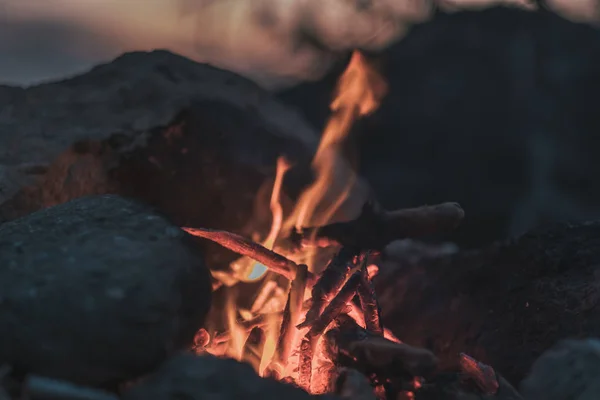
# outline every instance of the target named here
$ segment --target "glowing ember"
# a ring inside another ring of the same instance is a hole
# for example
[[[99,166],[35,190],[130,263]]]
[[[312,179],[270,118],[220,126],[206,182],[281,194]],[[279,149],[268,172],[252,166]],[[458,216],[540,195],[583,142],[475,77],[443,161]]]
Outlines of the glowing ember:
[[[228,288],[225,309],[226,333],[213,334],[211,345],[203,349],[215,355],[230,357],[250,363],[261,376],[270,375],[299,384],[312,393],[331,391],[336,367],[327,355],[326,347],[321,338],[337,315],[345,311],[354,318],[359,327],[365,328],[365,316],[360,307],[350,301],[355,296],[358,285],[374,276],[378,270],[376,265],[368,265],[365,256],[356,255],[348,260],[354,272],[347,282],[339,281],[339,294],[335,291],[327,295],[322,309],[312,316],[318,318],[303,329],[296,326],[305,319],[307,310],[311,307],[311,290],[317,276],[323,272],[325,265],[316,261],[319,252],[325,250],[316,245],[290,249],[277,248],[279,240],[283,243],[293,230],[306,226],[319,226],[327,224],[345,200],[356,179],[354,175],[340,177],[335,164],[342,153],[342,147],[354,120],[375,110],[386,90],[384,82],[360,53],[355,52],[338,85],[336,95],[331,105],[332,115],[323,133],[322,139],[312,162],[316,179],[301,195],[293,211],[285,220],[280,200],[282,182],[290,166],[283,158],[279,158],[270,201],[272,222],[269,234],[261,243],[265,249],[274,250],[293,262],[289,265],[278,265],[280,274],[266,274],[270,266],[264,259],[261,264],[246,257],[236,260],[230,267],[235,277],[214,274],[228,286],[236,280],[251,282],[263,278],[249,310],[238,308],[238,285]],[[187,229],[190,233],[207,238],[220,236],[218,240],[230,240],[215,232]],[[282,272],[291,281],[289,295],[281,278]],[[202,343],[207,342],[203,332],[197,340]],[[384,336],[400,342],[386,330]],[[242,247],[249,245],[240,241]]]

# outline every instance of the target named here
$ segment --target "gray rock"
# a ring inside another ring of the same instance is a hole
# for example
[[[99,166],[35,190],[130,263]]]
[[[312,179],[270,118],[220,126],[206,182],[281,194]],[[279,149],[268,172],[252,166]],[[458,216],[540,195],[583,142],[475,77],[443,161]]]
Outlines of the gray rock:
[[[256,230],[268,232],[270,224],[269,196],[277,158],[283,154],[296,166],[287,175],[284,190],[284,208],[312,178],[310,162],[320,137],[303,119],[254,83],[233,73],[198,63],[166,51],[128,53],[75,78],[25,89],[0,86],[0,223],[80,196],[111,193],[138,199],[159,209],[175,224],[225,229],[247,235]],[[226,265],[235,258],[230,254],[215,246],[205,249],[211,266]],[[354,196],[357,200],[356,214],[363,205],[364,197]],[[340,161],[337,165],[342,172],[344,162]],[[256,196],[263,196],[256,205]]]
[[[561,342],[547,351],[534,363],[531,373],[523,382],[521,386],[522,393],[527,400],[594,400],[600,398],[600,342],[596,339],[589,339],[585,340],[570,340]]]
[[[32,373],[90,386],[111,386],[152,371],[171,354],[189,345],[209,310],[211,296],[210,275],[201,255],[188,235],[142,205],[115,195],[82,198],[0,225],[0,364],[10,364],[17,372]]]
[[[307,400],[311,399],[334,400],[338,397],[332,395],[312,396],[297,387],[268,378],[262,378],[257,375],[249,364],[241,363],[232,359],[223,359],[208,355],[200,356],[186,354],[172,358],[152,377],[124,394],[123,400],[176,400],[180,399],[193,400],[209,399],[218,400],[235,400],[244,398],[251,399],[276,400],[284,399],[289,400]]]

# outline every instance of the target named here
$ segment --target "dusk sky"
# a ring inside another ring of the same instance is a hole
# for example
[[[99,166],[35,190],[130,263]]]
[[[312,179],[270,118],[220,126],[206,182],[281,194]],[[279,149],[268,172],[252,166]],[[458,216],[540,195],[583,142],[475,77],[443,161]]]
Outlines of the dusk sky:
[[[108,61],[127,51],[140,50],[167,49],[202,62],[207,62],[239,72],[268,85],[307,79],[317,79],[342,49],[349,51],[353,48],[381,48],[402,37],[412,24],[423,21],[431,2],[427,0],[378,0],[372,11],[358,10],[347,0],[328,0],[324,8],[321,0],[162,0],[0,0],[0,83],[24,85],[61,78],[83,72],[95,64]],[[598,17],[598,0],[545,0],[565,16],[564,7],[576,10],[581,15]],[[438,0],[439,4],[458,4],[472,8],[490,4],[526,4],[530,0]],[[306,40],[305,31],[315,27],[331,51]],[[208,7],[199,12],[199,6],[208,3]]]
[[[56,78],[82,71],[99,62],[110,60],[125,51],[136,50],[150,50],[156,48],[167,48],[183,54],[193,55],[193,20],[184,17],[180,3],[168,0],[0,0],[0,82],[16,84],[28,84],[38,81]]]

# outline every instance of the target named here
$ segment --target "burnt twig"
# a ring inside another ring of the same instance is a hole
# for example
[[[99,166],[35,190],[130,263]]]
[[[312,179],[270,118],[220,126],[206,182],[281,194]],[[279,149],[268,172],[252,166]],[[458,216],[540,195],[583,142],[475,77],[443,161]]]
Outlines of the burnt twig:
[[[345,222],[341,222],[319,227],[313,227],[305,228],[299,233],[300,239],[307,238],[327,239],[342,245],[357,247],[361,249],[369,249],[380,250],[393,240],[426,236],[432,234],[441,233],[455,229],[464,217],[464,211],[458,203],[443,203],[437,205],[391,211],[385,211],[373,203],[367,203],[357,219]]]

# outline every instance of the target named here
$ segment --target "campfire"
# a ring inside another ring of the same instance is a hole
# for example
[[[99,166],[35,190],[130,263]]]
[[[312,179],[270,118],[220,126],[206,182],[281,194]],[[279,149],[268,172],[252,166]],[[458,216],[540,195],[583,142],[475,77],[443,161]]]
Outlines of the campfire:
[[[282,156],[278,161],[270,202],[272,222],[270,231],[263,240],[257,232],[253,240],[225,231],[186,227],[187,233],[215,242],[243,257],[231,263],[229,271],[215,271],[213,289],[225,292],[224,308],[196,334],[195,352],[231,358],[251,364],[259,375],[274,378],[301,387],[313,395],[338,391],[335,386],[347,380],[356,381],[356,376],[365,376],[378,398],[412,398],[426,376],[435,370],[437,359],[431,352],[404,344],[382,325],[377,297],[371,280],[377,273],[380,250],[394,240],[454,229],[464,216],[459,204],[451,203],[387,212],[372,201],[365,204],[358,218],[345,222],[331,222],[345,199],[357,176],[346,176],[341,182],[336,173],[333,154],[342,154],[345,140],[354,121],[376,110],[385,93],[386,85],[376,71],[359,52],[355,52],[338,84],[337,93],[331,105],[332,114],[312,163],[317,178],[301,195],[291,215],[284,215],[280,199],[282,185],[286,172],[292,167]],[[499,387],[493,371],[463,354],[461,364],[486,392],[494,393]],[[247,307],[239,305],[240,287],[249,282],[260,282]]]

